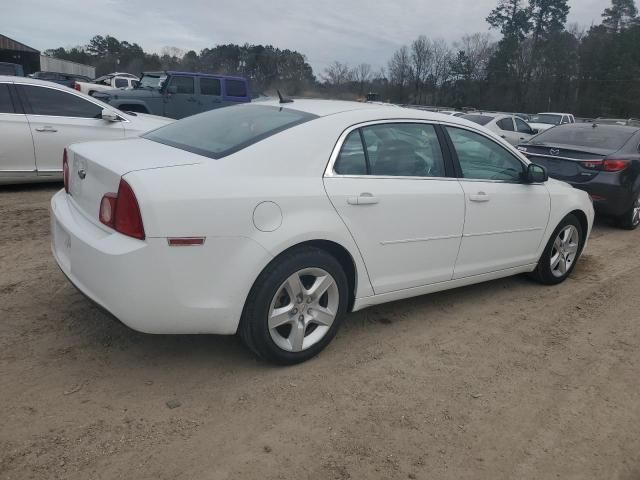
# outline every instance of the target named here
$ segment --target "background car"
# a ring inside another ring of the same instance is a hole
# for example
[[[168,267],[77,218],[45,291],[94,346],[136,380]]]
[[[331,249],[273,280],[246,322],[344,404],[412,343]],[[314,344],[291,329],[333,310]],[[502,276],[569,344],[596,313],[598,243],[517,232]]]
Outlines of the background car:
[[[0,76],[0,184],[42,181],[58,181],[62,179],[62,153],[65,146],[74,142],[103,139],[119,139],[136,135],[167,124],[172,120],[146,115],[133,115],[125,113],[76,91],[50,82],[27,78]]]
[[[451,116],[376,104],[297,99],[291,103],[263,102],[213,110],[149,132],[141,138],[118,142],[90,142],[70,146],[67,151],[65,188],[52,198],[53,253],[64,274],[88,296],[132,328],[151,333],[239,333],[248,347],[267,360],[287,364],[309,360],[330,342],[346,312],[386,302],[530,271],[545,284],[561,283],[572,272],[592,227],[593,209],[587,194],[548,178],[543,168],[529,163],[523,155],[486,130]]]
[[[483,126],[492,131],[513,145],[529,140],[533,135],[537,134],[537,130],[531,127],[527,122],[520,118],[511,114],[487,113],[481,113],[464,114],[460,118],[468,120]]]
[[[89,95],[93,96],[95,92],[101,91],[105,91],[107,92],[116,89],[128,89],[135,88],[139,83],[139,79],[137,76],[127,73],[121,73],[117,72],[99,77],[92,81],[78,81],[74,82],[73,87],[76,90]]]
[[[188,72],[160,71],[160,72],[144,72],[139,83],[134,89],[130,90],[106,92],[95,92],[94,96],[122,110],[154,114],[178,119],[213,109],[236,104],[250,102],[251,98],[247,80],[242,77],[237,77]]]
[[[532,127],[540,132],[544,131],[558,125],[570,124],[575,123],[575,119],[572,114],[562,113],[538,113],[538,114],[530,116],[530,124]]]
[[[44,80],[60,84],[70,88],[73,87],[74,83],[78,81],[87,82],[92,80],[88,77],[77,74],[73,74],[53,72],[48,72],[40,71],[29,75],[29,77],[41,80]]]
[[[550,176],[567,182],[575,187],[589,193],[598,212],[605,215],[613,216],[623,228],[634,229],[640,225],[640,127],[581,123],[560,126],[542,133],[527,143],[520,144],[519,148],[531,160],[545,167]]]

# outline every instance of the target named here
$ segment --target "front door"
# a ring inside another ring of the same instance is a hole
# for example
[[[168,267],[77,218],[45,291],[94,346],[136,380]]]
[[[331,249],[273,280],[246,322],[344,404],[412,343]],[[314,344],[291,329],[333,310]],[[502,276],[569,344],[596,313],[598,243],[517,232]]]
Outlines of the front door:
[[[537,263],[536,255],[548,223],[550,212],[550,196],[544,184],[522,184],[525,163],[495,141],[481,133],[462,128],[446,127],[452,142],[461,172],[460,184],[464,191],[466,209],[464,231],[459,255],[455,268],[454,279],[462,278]]]
[[[20,108],[16,108],[17,103],[11,94],[13,83],[0,83],[0,172],[36,172],[35,159],[33,141],[27,117],[22,113]]]
[[[172,75],[165,90],[165,116],[176,119],[179,119],[196,114],[200,112],[200,107],[195,90],[195,78],[192,76],[184,76]]]
[[[83,141],[117,139],[124,137],[124,129],[121,122],[112,122],[101,119],[102,107],[81,96],[69,91],[52,87],[36,85],[16,85],[26,110],[32,136],[38,173],[43,175],[62,172],[63,149],[70,144]]]
[[[464,198],[462,189],[458,181],[448,176],[443,155],[434,126],[426,123],[398,123],[372,125],[353,130],[345,139],[330,171],[325,178],[325,188],[334,206],[353,236],[363,256],[375,293],[379,294],[451,280],[462,234],[464,215]]]

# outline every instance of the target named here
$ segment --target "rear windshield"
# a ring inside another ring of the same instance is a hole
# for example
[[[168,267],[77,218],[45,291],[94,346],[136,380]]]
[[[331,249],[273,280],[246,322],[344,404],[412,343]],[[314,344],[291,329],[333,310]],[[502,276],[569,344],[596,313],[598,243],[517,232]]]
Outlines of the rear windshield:
[[[148,133],[142,137],[167,145],[211,158],[218,159],[234,153],[271,136],[317,117],[311,114],[287,108],[249,105],[245,106],[239,105],[215,109],[204,113],[186,118]]]
[[[562,115],[544,114],[539,114],[532,116],[530,122],[533,123],[539,123],[553,125],[560,125],[562,119]]]
[[[637,129],[622,127],[618,128],[611,126],[587,127],[562,126],[545,131],[533,138],[531,144],[554,144],[587,147],[610,150],[620,150],[635,133]]]
[[[480,115],[469,114],[465,115],[462,115],[461,118],[468,120],[481,125],[485,125],[492,121],[494,117],[484,115]]]

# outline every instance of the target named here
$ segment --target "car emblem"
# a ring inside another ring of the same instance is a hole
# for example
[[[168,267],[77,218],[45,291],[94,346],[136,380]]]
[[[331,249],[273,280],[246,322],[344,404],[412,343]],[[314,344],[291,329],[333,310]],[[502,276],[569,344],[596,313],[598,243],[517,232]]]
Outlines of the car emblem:
[[[556,156],[560,154],[560,150],[558,149],[552,149],[554,148],[550,149],[550,154],[554,156]]]
[[[85,179],[86,175],[86,171],[83,169],[79,169],[77,173],[80,179]]]

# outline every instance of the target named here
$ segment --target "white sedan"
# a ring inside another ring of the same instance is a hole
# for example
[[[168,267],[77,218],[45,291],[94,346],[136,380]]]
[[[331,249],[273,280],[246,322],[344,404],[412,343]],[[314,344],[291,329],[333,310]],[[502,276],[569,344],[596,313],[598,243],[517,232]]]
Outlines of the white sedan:
[[[63,272],[82,292],[133,329],[151,333],[191,333],[240,334],[246,344],[263,359],[284,364],[305,361],[329,344],[347,312],[391,301],[528,272],[545,284],[559,284],[571,273],[587,241],[595,215],[588,194],[547,177],[543,168],[531,163],[505,141],[476,124],[450,116],[410,109],[336,101],[296,100],[291,103],[265,102],[218,109],[181,120],[132,140],[106,143],[96,142],[73,145],[65,151],[65,187],[51,200],[52,253]]]
[[[539,132],[519,116],[510,114],[488,113],[482,113],[472,113],[461,116],[465,119],[483,126],[501,137],[514,146],[527,141]]]
[[[149,115],[125,113],[93,98],[58,84],[34,79],[10,76],[0,76],[0,184],[62,180],[62,151],[66,145],[82,141],[108,139],[119,139],[140,134],[168,124],[174,120]]]

